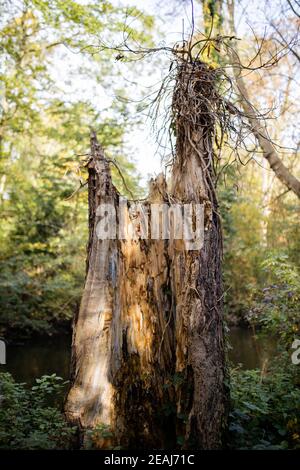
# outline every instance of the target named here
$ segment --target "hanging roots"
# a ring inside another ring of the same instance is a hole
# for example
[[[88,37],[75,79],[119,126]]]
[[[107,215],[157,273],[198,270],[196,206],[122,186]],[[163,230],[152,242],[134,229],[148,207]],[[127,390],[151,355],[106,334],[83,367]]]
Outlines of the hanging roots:
[[[179,161],[182,156],[187,156],[184,150],[187,146],[193,148],[199,159],[199,163],[202,169],[207,190],[211,201],[216,203],[215,186],[214,180],[216,172],[215,167],[215,157],[213,147],[213,143],[216,137],[216,129],[217,123],[222,135],[226,122],[226,113],[224,112],[223,101],[217,87],[221,80],[220,73],[220,69],[212,69],[206,64],[198,60],[190,61],[181,59],[177,61],[177,73],[172,105],[172,115],[173,127],[176,137],[176,154]]]

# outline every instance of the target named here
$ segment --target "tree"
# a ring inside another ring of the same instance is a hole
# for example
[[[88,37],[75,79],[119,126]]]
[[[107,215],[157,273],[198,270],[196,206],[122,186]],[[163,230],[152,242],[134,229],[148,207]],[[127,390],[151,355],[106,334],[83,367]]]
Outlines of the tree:
[[[102,448],[112,446],[153,448],[192,448],[211,449],[220,447],[225,426],[227,401],[222,314],[222,294],[221,271],[222,239],[215,189],[212,138],[214,127],[214,117],[220,103],[215,87],[215,75],[205,64],[189,55],[190,59],[178,59],[172,110],[176,141],[176,153],[169,188],[163,175],[152,181],[145,211],[153,204],[164,204],[169,208],[172,200],[179,204],[203,204],[204,246],[198,244],[188,251],[185,240],[177,240],[173,233],[170,240],[145,239],[139,234],[135,240],[109,239],[98,239],[98,225],[102,223],[104,212],[98,211],[102,204],[111,204],[117,213],[120,196],[112,184],[109,164],[94,134],[91,139],[92,156],[88,163],[89,177],[89,237],[86,280],[80,310],[74,327],[72,361],[72,385],[67,398],[65,409],[68,419],[82,430],[85,443],[88,430],[95,430],[95,445]],[[137,213],[144,210],[137,204],[126,201],[122,228],[126,231]],[[159,222],[151,213],[150,218],[156,226]]]
[[[234,0],[229,0],[225,2],[222,0],[202,0],[198,3],[202,5],[204,34],[207,38],[207,44],[200,56],[214,66],[221,66],[225,64],[232,66],[234,78],[239,97],[239,104],[249,122],[251,130],[261,148],[263,157],[267,160],[272,170],[278,179],[290,190],[300,198],[300,181],[285,164],[270,136],[268,132],[265,116],[260,115],[251,102],[247,82],[245,77],[247,73],[256,70],[255,65],[251,66],[255,59],[251,59],[249,67],[243,66],[238,53],[238,42],[234,40],[236,36],[236,31],[234,23]],[[266,66],[276,65],[281,59],[281,55],[277,53],[263,65],[262,54],[262,48],[261,46],[255,57],[260,59],[260,65],[257,67],[262,69]],[[295,45],[297,41],[294,36],[291,40],[285,40],[281,33],[279,35],[279,42],[295,56]],[[231,45],[225,49],[228,57],[224,57],[220,52],[219,44],[224,32],[231,36],[225,36],[231,39]],[[226,3],[228,8],[229,18],[226,18],[224,11]],[[291,2],[288,2],[291,9]]]
[[[268,134],[266,124],[258,117],[255,109],[251,103],[243,74],[243,67],[238,54],[236,50],[233,47],[230,51],[230,55],[238,91],[241,98],[241,104],[248,119],[253,133],[258,142],[263,153],[263,157],[267,160],[271,168],[274,172],[277,178],[290,190],[292,190],[300,199],[300,182],[283,163],[269,135]],[[234,18],[234,4],[233,0],[229,0],[228,3],[230,18],[231,32],[235,35]]]

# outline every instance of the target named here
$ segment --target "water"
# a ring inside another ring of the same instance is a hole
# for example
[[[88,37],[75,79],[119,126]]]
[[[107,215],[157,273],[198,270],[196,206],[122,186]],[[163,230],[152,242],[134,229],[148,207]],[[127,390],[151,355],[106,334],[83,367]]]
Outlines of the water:
[[[274,355],[276,348],[276,340],[270,337],[264,338],[257,338],[253,333],[251,329],[238,327],[234,327],[230,329],[229,338],[229,343],[231,348],[229,351],[229,359],[234,366],[241,364],[242,369],[248,369],[263,368],[272,357]]]
[[[69,379],[69,372],[71,348],[71,335],[63,335],[55,338],[45,338],[30,340],[22,345],[8,345],[6,351],[6,365],[0,365],[0,372],[10,372],[17,382],[25,382],[32,385],[36,379],[42,375],[49,375],[55,373],[59,376],[67,380]]]
[[[21,382],[33,383],[34,379],[42,375],[55,373],[59,376],[67,380],[69,377],[69,370],[71,347],[71,335],[63,335],[56,338],[32,340],[20,346],[7,345],[7,365],[0,365],[0,371],[8,371],[12,374],[16,381]],[[256,340],[251,330],[238,327],[235,327],[230,330],[229,339],[232,348],[229,352],[229,358],[234,365],[241,364],[242,368],[246,369],[261,368],[267,360],[271,357],[274,350],[274,341],[269,338],[266,340]]]

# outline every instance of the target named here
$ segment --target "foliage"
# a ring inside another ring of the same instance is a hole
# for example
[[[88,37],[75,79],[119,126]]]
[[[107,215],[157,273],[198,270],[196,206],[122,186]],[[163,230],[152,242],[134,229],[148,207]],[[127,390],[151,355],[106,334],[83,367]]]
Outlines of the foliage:
[[[223,224],[224,242],[224,262],[223,269],[226,295],[225,300],[226,315],[229,321],[237,319],[243,322],[248,322],[249,314],[263,289],[268,289],[272,286],[285,286],[286,291],[289,291],[288,285],[290,281],[288,277],[293,271],[296,278],[300,266],[299,223],[299,204],[295,197],[291,195],[285,196],[285,200],[277,199],[272,202],[266,202],[261,190],[262,184],[262,176],[257,169],[256,163],[250,162],[243,169],[243,174],[234,163],[226,167],[220,180],[218,191]],[[271,263],[277,258],[276,267]],[[294,291],[296,287],[292,284],[291,289]],[[267,206],[267,210],[263,207],[263,203]],[[279,265],[283,263],[281,272]],[[297,295],[293,297],[297,301]],[[225,153],[224,158],[228,158]],[[284,265],[288,263],[288,268]],[[289,298],[291,302],[291,292]],[[267,306],[267,302],[263,305]]]
[[[229,442],[231,448],[254,449],[300,449],[300,382],[299,367],[291,363],[291,347],[294,339],[298,337],[300,328],[299,305],[300,291],[299,270],[296,263],[295,250],[292,256],[289,250],[282,251],[278,248],[264,255],[264,259],[260,264],[260,268],[264,281],[252,288],[251,293],[247,300],[248,310],[246,317],[261,339],[272,337],[277,340],[277,352],[267,370],[231,370],[231,390],[232,408],[230,416],[230,425]]]
[[[262,334],[277,336],[280,341],[280,345],[287,349],[290,348],[294,338],[300,331],[300,317],[299,312],[300,290],[300,283],[299,268],[290,262],[287,254],[275,252],[270,254],[262,264],[262,268],[265,273],[266,278],[271,277],[276,283],[271,285],[256,293],[255,300],[248,316],[249,321],[254,325],[262,329]]]
[[[264,276],[264,288],[260,287],[252,290],[252,298],[248,303],[248,310],[247,318],[262,340],[271,336],[277,340],[277,353],[266,370],[248,370],[244,371],[235,369],[231,371],[231,391],[232,409],[230,415],[230,427],[229,440],[231,448],[254,449],[300,449],[300,382],[299,367],[291,363],[291,347],[294,339],[298,337],[300,327],[299,306],[300,290],[299,271],[294,262],[295,258],[278,249],[266,255],[261,265],[261,271]]]
[[[49,376],[46,375],[36,380],[35,385],[31,389],[27,389],[24,383],[16,383],[9,373],[0,373],[0,396],[1,400],[0,415],[0,449],[67,449],[71,447],[75,429],[67,425],[58,407],[58,403],[61,398],[62,391],[66,383],[59,377],[54,374]],[[49,403],[50,398],[54,402],[50,407]]]
[[[90,430],[87,430],[85,434],[84,447],[86,450],[91,449],[103,448],[108,449],[115,449],[119,451],[120,447],[114,447],[113,444],[114,434],[108,425],[100,423]]]
[[[256,191],[257,185],[257,177],[253,178],[251,174],[251,168],[244,169],[243,180],[236,166],[232,165],[226,169],[223,180],[219,186],[219,195],[223,225],[224,239],[224,276],[226,297],[225,302],[226,313],[229,320],[236,318],[243,320],[246,314],[253,295],[253,290],[263,284],[264,276],[261,270],[261,264],[264,260],[267,247],[263,245],[261,227],[263,216],[260,206],[260,194]]]
[[[232,407],[230,415],[229,436],[230,447],[237,449],[300,449],[300,377],[296,366],[291,364],[289,356],[276,361],[265,376],[260,370],[243,370],[232,369],[231,374],[231,393]]]
[[[82,3],[77,1],[17,0],[16,2],[0,1],[0,8],[3,13],[0,22],[0,71],[1,93],[0,126],[0,210],[2,222],[0,237],[0,310],[0,333],[6,335],[8,331],[24,336],[34,333],[52,333],[55,325],[68,323],[78,305],[84,280],[85,248],[87,237],[87,202],[85,161],[88,157],[90,128],[94,128],[109,158],[115,159],[122,172],[128,188],[137,196],[142,194],[134,164],[123,152],[124,135],[129,124],[127,106],[110,99],[103,107],[101,102],[109,81],[110,93],[119,88],[112,51],[91,51],[87,44],[100,44],[100,33],[117,41],[120,33],[127,31],[130,40],[149,43],[153,18],[143,14],[136,8],[127,9],[116,7],[108,1],[100,2],[93,1]],[[112,171],[114,182],[122,194],[129,195],[114,165]],[[125,18],[132,26],[124,25]],[[84,81],[84,92],[79,85]]]

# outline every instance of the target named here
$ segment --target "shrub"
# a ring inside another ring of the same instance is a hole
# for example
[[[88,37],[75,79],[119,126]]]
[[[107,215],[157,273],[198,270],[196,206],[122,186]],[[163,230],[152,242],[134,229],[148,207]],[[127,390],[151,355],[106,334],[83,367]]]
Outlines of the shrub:
[[[300,385],[297,365],[287,365],[285,357],[285,367],[282,359],[271,367],[267,374],[263,376],[260,370],[239,370],[235,369],[231,371],[231,394],[232,406],[230,414],[229,435],[230,447],[237,449],[300,449]]]
[[[58,403],[61,398],[62,391],[66,382],[55,374],[42,376],[40,379],[36,379],[35,385],[31,389],[27,389],[24,383],[16,383],[9,373],[0,373],[0,449],[67,449],[71,447],[75,429],[67,425],[62,414],[59,410]]]

